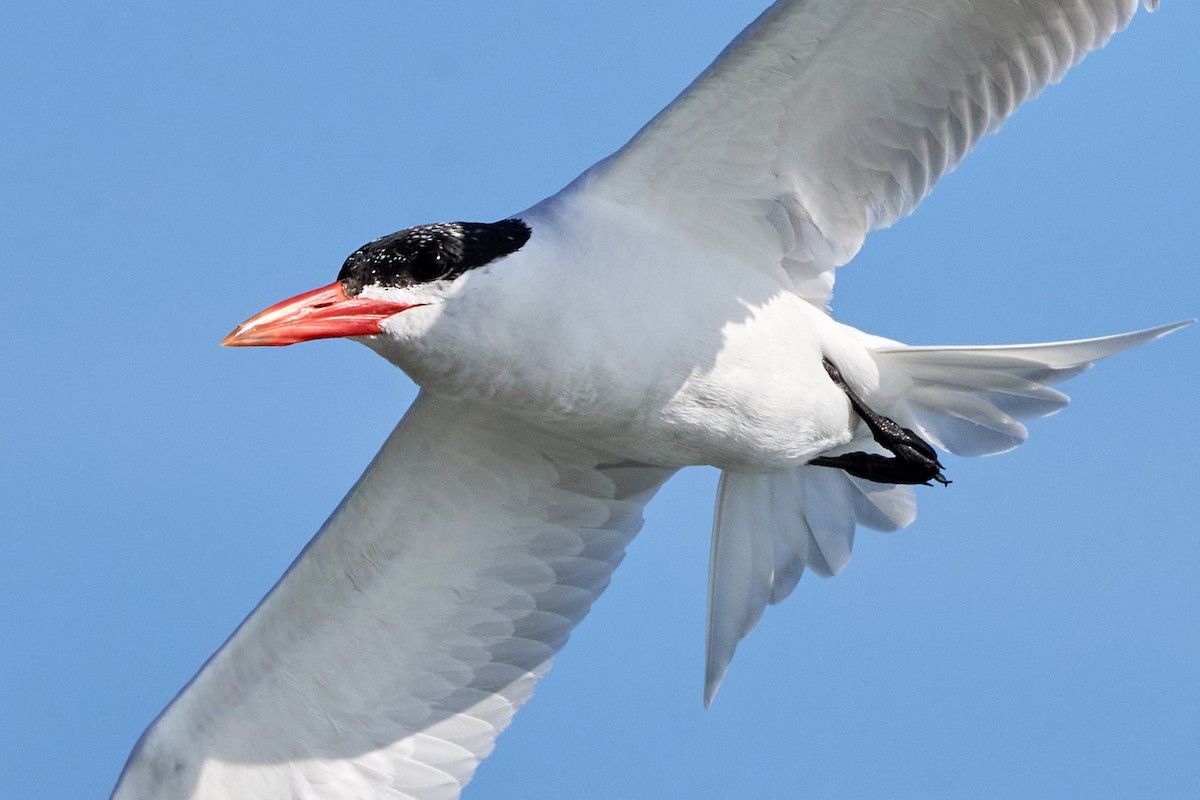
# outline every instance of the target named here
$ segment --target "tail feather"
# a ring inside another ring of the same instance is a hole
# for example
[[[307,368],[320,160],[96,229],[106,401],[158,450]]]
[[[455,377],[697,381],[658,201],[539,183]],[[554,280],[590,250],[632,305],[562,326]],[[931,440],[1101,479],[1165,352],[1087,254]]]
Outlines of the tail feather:
[[[999,408],[991,395],[942,385],[918,385],[898,407],[909,412],[894,414],[898,421],[913,429],[940,448],[960,456],[977,456],[997,453],[1012,449],[1027,438],[1027,427]]]
[[[902,346],[877,348],[878,353],[907,353],[919,361],[922,353],[944,353],[949,360],[955,352],[965,357],[961,364],[970,365],[982,354],[991,354],[999,364],[1009,359],[1035,364],[1052,369],[1071,369],[1136,347],[1193,324],[1196,320],[1184,320],[1173,323],[1121,334],[1064,341],[1014,345],[954,346]]]
[[[1093,362],[1158,338],[1191,323],[1184,322],[1118,335],[1062,342],[1023,345],[966,347],[891,347],[875,350],[882,383],[897,395],[894,417],[938,446],[956,455],[971,456],[994,454],[1014,448],[1026,439],[1027,431],[1020,421],[1054,414],[1068,403],[1068,396],[1048,387],[1077,375],[1091,367]]]
[[[1046,385],[1047,374],[1030,379],[1000,371],[977,369],[972,371],[973,382],[962,374],[958,369],[937,363],[928,363],[923,366],[920,379],[914,381],[914,390],[919,392],[930,386],[942,386],[951,387],[967,392],[986,392],[990,400],[1001,410],[1017,419],[1027,419],[1050,415],[1065,407],[1069,401],[1066,395]],[[1067,370],[1060,370],[1054,377],[1054,382],[1065,380],[1073,375],[1062,374]]]
[[[883,531],[897,530],[915,519],[915,498],[911,487],[879,484],[854,478],[841,471],[817,466],[805,466],[778,473],[723,472],[718,494],[711,554],[705,688],[705,706],[711,702],[741,639],[755,627],[766,605],[779,603],[791,593],[806,569],[826,578],[841,572],[850,557],[856,525]]]
[[[884,531],[900,529],[915,519],[915,498],[911,487],[866,482],[835,469],[810,465],[775,473],[722,472],[715,517],[710,570],[705,706],[710,703],[742,638],[756,625],[767,605],[780,602],[790,594],[806,569],[823,576],[837,575],[848,562],[857,525]],[[959,455],[985,455],[1011,449],[1026,439],[1025,420],[1054,414],[1068,403],[1067,396],[1049,387],[1089,368],[1092,362],[1152,340],[1190,324],[1185,322],[1114,336],[1045,344],[973,347],[884,347],[873,350],[880,370],[879,410],[946,450]],[[829,453],[879,449],[868,435]]]

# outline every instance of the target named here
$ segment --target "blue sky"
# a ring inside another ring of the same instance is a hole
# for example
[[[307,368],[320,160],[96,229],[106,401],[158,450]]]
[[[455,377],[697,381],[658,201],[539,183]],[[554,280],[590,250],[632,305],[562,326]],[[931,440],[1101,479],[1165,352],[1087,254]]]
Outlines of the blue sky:
[[[240,320],[272,302],[331,281],[346,254],[377,235],[430,220],[499,218],[532,204],[614,149],[678,92],[764,4],[764,0],[442,3],[7,3],[0,14],[0,255],[8,296],[0,341],[0,639],[7,649],[0,688],[4,793],[27,799],[106,796],[138,734],[254,605],[360,473],[415,392],[406,378],[362,347],[338,340],[285,349],[225,350],[216,344]],[[921,490],[917,524],[897,534],[862,533],[847,572],[832,581],[809,576],[742,646],[713,708],[702,710],[703,618],[714,471],[688,470],[663,491],[610,589],[482,768],[468,798],[809,797],[1195,797],[1200,791],[1200,543],[1196,514],[1200,334],[1193,328],[1106,363],[1065,386],[1076,402],[1058,417],[1033,423],[1030,441],[1016,452],[983,460],[948,459],[952,488]],[[872,237],[855,265],[840,273],[834,314],[870,331],[917,343],[992,343],[1092,336],[1193,317],[1200,313],[1196,244],[1200,166],[1200,6],[1165,0],[980,146],[910,219]]]

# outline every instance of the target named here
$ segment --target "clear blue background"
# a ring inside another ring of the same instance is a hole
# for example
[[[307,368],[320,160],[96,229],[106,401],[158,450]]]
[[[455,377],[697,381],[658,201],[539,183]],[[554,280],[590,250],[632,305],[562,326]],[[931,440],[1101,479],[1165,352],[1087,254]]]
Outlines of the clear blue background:
[[[0,9],[0,370],[0,719],[0,794],[25,800],[106,797],[135,738],[275,580],[363,468],[415,392],[406,378],[361,347],[337,340],[287,349],[222,350],[216,342],[244,317],[277,300],[332,281],[344,256],[364,241],[408,225],[437,220],[498,218],[531,205],[620,144],[679,91],[766,2],[762,0],[435,2],[6,3]],[[743,645],[712,710],[701,709],[704,602],[714,471],[686,471],[657,498],[623,568],[467,793],[477,798],[925,798],[1200,797],[1200,533],[1196,519],[1200,331],[1190,329],[1112,361],[1066,386],[1077,402],[1059,417],[1034,423],[1028,444],[1000,458],[948,461],[953,487],[921,490],[918,523],[892,536],[863,532],[847,572],[832,581],[808,577]],[[1196,247],[1200,224],[1200,5],[1167,0],[982,144],[911,219],[872,237],[855,265],[840,273],[835,314],[868,330],[918,343],[989,343],[1096,336],[1200,314]]]

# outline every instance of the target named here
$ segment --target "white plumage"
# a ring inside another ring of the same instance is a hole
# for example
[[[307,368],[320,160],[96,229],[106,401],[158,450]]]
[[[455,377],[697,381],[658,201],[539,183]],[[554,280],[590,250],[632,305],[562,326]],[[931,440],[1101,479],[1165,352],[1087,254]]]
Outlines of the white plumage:
[[[553,656],[605,586],[641,522],[641,508],[673,470],[626,464],[534,430],[514,419],[462,403],[423,395],[413,406],[365,474],[279,584],[152,727],[131,760],[116,797],[288,798],[325,797],[455,797],[545,670]]]
[[[455,798],[601,591],[639,527],[643,506],[678,466],[709,463],[724,469],[714,529],[706,690],[710,700],[738,644],[767,605],[786,598],[805,569],[831,576],[847,564],[856,525],[891,531],[912,522],[916,508],[911,488],[871,482],[808,461],[861,450],[882,453],[822,364],[828,358],[867,404],[950,452],[972,456],[1012,448],[1026,436],[1020,420],[1052,414],[1067,398],[1049,387],[1101,358],[1165,334],[1178,325],[1085,341],[1009,347],[913,348],[841,325],[826,314],[836,268],[856,255],[867,233],[909,214],[937,180],[1015,109],[1129,22],[1134,0],[799,0],[774,4],[677,100],[620,150],[557,194],[520,215],[533,234],[519,251],[453,278],[415,286],[366,285],[361,302],[403,307],[362,341],[413,376],[424,391],[366,473],[273,591],[145,733],[116,789],[114,800],[250,798]]]

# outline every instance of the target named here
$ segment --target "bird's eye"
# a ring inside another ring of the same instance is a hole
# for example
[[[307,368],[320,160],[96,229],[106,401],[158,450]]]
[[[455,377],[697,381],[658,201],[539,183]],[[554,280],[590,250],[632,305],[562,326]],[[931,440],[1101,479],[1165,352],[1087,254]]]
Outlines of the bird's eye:
[[[429,249],[417,253],[411,261],[410,272],[413,279],[420,283],[430,282],[446,277],[451,271],[453,266],[441,251],[436,249]]]

